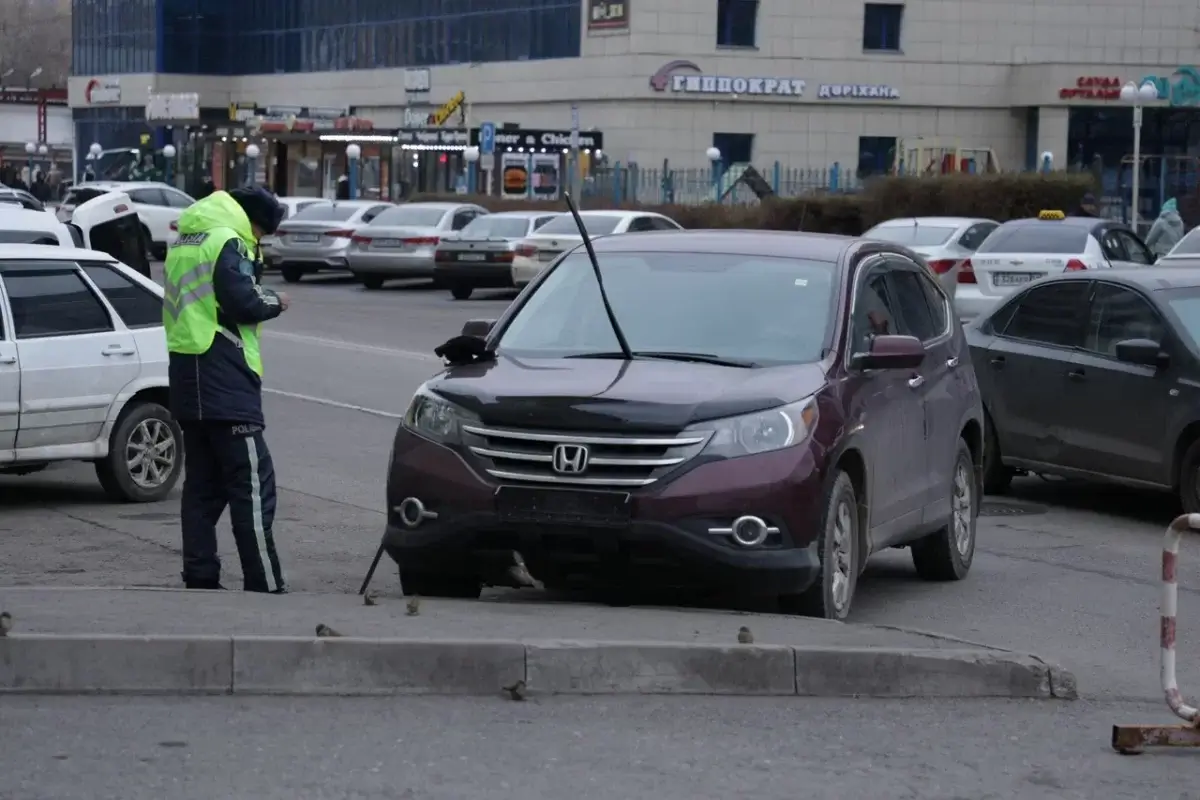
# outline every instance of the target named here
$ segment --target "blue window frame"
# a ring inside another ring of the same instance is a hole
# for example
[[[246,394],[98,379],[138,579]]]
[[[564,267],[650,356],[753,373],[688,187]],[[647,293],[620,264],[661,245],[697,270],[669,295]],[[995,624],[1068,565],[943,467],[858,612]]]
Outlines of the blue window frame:
[[[904,6],[899,4],[865,3],[863,45],[864,51],[874,51],[897,52],[901,51],[901,34]]]
[[[897,138],[885,136],[859,136],[857,177],[864,178],[879,175],[884,175],[890,172],[896,155]]]
[[[720,47],[755,47],[757,22],[758,0],[717,0],[717,19],[716,44]]]
[[[754,134],[746,133],[729,133],[715,132],[712,139],[714,145],[721,153],[721,161],[724,167],[728,168],[731,164],[751,164],[754,138]]]
[[[117,74],[147,73],[156,71],[158,10],[157,0],[72,0],[72,74],[86,76]]]

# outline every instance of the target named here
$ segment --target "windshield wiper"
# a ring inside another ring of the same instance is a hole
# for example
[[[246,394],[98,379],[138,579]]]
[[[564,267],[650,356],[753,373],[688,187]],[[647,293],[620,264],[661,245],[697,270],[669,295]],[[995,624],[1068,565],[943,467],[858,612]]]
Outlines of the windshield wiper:
[[[587,230],[580,215],[576,205],[570,193],[566,191],[564,198],[576,226],[581,237],[595,275],[603,307],[618,344],[621,349],[621,357],[627,360],[632,360],[633,356],[624,333],[617,320],[606,291],[597,257]]]
[[[675,361],[689,363],[701,363],[741,368],[756,368],[760,365],[752,361],[722,357],[712,354],[685,352],[657,351],[632,351],[628,354],[635,359],[651,359]],[[625,353],[617,351],[573,354],[564,358],[591,359],[623,359],[627,358]]]

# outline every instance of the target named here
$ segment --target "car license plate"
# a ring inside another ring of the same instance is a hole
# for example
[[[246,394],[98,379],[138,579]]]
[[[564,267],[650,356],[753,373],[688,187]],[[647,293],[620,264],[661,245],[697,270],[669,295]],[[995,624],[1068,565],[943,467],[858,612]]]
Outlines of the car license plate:
[[[480,262],[488,260],[486,254],[482,253],[461,253],[457,255],[459,261],[469,261]]]
[[[547,252],[543,251],[539,253],[539,257],[540,261],[545,262],[549,262],[554,260],[559,254],[555,252]]]
[[[631,501],[629,493],[559,489],[547,489],[505,486],[497,490],[495,497],[497,513],[504,522],[515,523],[618,526],[627,525],[631,518]]]
[[[376,239],[371,243],[375,246],[380,247],[397,247],[401,246],[401,241],[398,239]]]
[[[290,240],[296,243],[315,243],[319,241],[320,237],[314,234],[302,234],[298,235],[291,235]]]
[[[994,286],[1015,286],[1022,285],[1038,278],[1042,277],[1045,273],[994,273],[992,280]]]

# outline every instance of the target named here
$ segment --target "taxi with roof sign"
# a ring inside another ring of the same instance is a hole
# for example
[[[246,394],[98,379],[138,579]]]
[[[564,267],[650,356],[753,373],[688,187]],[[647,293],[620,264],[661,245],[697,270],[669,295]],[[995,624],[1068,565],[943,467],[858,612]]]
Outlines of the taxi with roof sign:
[[[1099,269],[1148,267],[1156,258],[1140,237],[1124,223],[1099,218],[1067,216],[1062,210],[1044,209],[1035,217],[1012,220],[1001,224],[980,244],[975,254],[961,266],[955,289],[955,306],[961,320],[969,321],[985,313],[1016,289],[1040,278],[1065,272]]]

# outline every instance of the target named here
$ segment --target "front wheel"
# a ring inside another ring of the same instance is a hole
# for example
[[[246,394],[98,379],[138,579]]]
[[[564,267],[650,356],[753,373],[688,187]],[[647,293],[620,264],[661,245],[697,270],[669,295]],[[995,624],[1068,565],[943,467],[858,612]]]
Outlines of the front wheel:
[[[183,466],[183,442],[181,429],[165,407],[154,403],[146,402],[131,406],[121,413],[111,435],[108,456],[94,464],[98,479],[107,496],[118,502],[154,502],[164,499],[176,485]]]
[[[300,282],[304,274],[303,270],[299,267],[288,265],[281,265],[280,270],[281,274],[285,282],[290,283],[296,283]]]
[[[477,577],[469,575],[422,572],[400,569],[401,588],[404,595],[464,599],[478,599],[482,590],[482,584]]]
[[[457,284],[452,286],[450,290],[452,297],[456,300],[466,300],[470,298],[473,292],[473,287],[461,284]]]
[[[844,472],[838,470],[827,493],[823,521],[818,542],[820,569],[817,581],[803,593],[784,595],[779,598],[781,610],[785,613],[794,613],[826,619],[844,620],[849,614],[857,582],[859,561],[860,525],[856,493],[850,477]]]
[[[381,276],[371,275],[360,276],[360,280],[365,289],[370,290],[378,290],[383,288],[384,284],[384,280]]]
[[[914,566],[920,578],[930,581],[951,581],[963,579],[970,570],[975,549],[978,502],[973,458],[966,442],[960,438],[951,483],[951,514],[949,523],[943,528],[913,543],[911,549]]]

